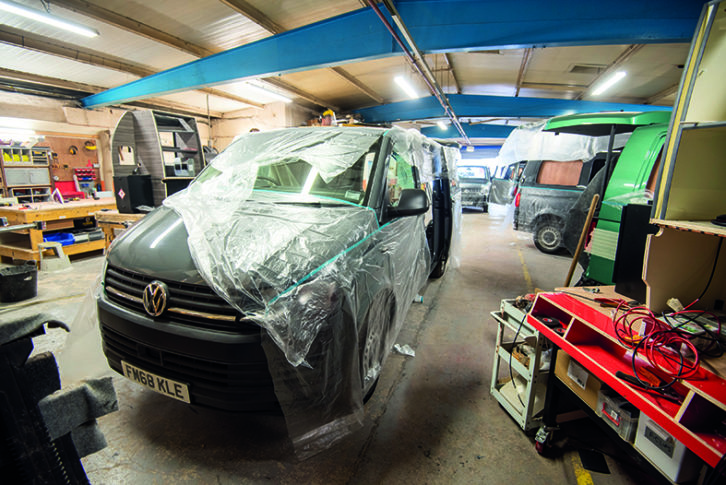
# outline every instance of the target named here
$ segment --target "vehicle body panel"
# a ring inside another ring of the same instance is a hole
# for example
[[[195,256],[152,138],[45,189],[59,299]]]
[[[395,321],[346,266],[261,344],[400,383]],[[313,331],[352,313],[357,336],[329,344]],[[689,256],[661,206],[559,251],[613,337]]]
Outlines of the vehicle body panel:
[[[625,133],[633,131],[635,127],[655,124],[668,123],[670,119],[670,110],[663,111],[639,112],[585,113],[559,116],[549,119],[543,131],[550,131],[564,133],[582,134],[590,136],[605,136],[610,134],[613,125],[616,133]]]
[[[519,206],[515,208],[514,229],[529,232],[533,232],[541,221],[549,219],[556,221],[564,227],[564,223],[572,206],[578,198],[593,175],[593,169],[597,170],[595,159],[583,162],[577,185],[566,185],[544,184],[537,182],[538,177],[544,161],[529,161],[525,167],[519,189]]]
[[[613,272],[623,207],[637,198],[642,198],[638,202],[643,203],[649,181],[665,141],[668,125],[658,124],[639,128],[634,131],[615,166],[609,182],[606,187],[596,226],[592,238],[592,246],[589,264],[585,273],[586,277],[607,285],[613,284]]]

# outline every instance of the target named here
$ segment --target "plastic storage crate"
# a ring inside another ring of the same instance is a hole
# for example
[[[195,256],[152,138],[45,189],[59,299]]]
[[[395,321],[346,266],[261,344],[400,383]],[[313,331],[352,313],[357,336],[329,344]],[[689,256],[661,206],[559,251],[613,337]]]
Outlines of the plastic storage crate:
[[[684,444],[679,441],[663,429],[644,413],[639,420],[634,446],[643,455],[666,476],[675,483],[687,482],[697,478],[703,463],[696,455],[686,448]]]
[[[622,439],[632,443],[635,438],[639,414],[640,411],[614,391],[608,388],[602,388],[598,393],[597,412],[609,426],[615,430]]]

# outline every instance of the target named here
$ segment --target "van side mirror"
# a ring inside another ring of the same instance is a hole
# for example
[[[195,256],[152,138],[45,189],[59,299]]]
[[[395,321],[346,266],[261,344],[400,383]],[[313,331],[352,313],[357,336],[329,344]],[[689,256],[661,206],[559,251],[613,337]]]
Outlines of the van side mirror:
[[[429,208],[428,198],[426,192],[421,189],[403,189],[397,207],[389,207],[387,211],[389,217],[396,217],[418,215],[427,212]]]

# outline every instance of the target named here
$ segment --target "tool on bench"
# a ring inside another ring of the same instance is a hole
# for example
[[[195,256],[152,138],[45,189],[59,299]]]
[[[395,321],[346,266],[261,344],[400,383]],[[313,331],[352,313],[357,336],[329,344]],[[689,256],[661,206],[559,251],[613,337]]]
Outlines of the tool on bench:
[[[633,376],[621,371],[617,371],[615,376],[635,387],[648,392],[655,393],[660,397],[677,404],[681,404],[683,397],[669,387],[662,387],[662,381],[659,380],[659,386],[651,386],[641,381]],[[638,372],[642,372],[642,370]]]

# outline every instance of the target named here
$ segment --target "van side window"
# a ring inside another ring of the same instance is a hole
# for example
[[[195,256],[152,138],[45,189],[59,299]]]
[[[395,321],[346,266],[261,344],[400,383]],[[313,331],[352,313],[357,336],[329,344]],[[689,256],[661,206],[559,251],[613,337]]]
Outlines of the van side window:
[[[547,185],[578,186],[583,165],[583,160],[561,161],[544,160],[541,164],[539,172],[536,181],[537,184]]]
[[[389,160],[387,181],[388,199],[389,206],[393,207],[397,207],[402,189],[416,188],[415,176],[413,166],[401,156],[395,152],[390,155]]]

